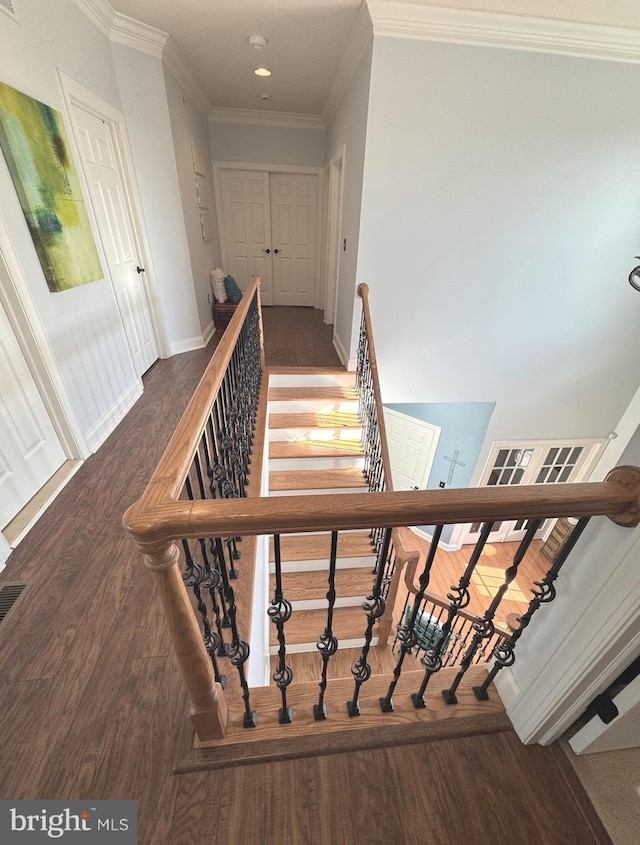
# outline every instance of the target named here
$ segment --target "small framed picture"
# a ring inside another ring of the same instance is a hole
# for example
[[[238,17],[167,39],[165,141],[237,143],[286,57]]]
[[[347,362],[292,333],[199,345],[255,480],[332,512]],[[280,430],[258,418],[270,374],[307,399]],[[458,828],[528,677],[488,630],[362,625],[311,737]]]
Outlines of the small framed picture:
[[[204,176],[206,175],[205,162],[205,158],[201,150],[196,141],[192,139],[191,144],[193,167],[195,173]]]
[[[210,212],[201,212],[200,215],[201,228],[202,232],[202,237],[205,242],[212,240],[213,235],[212,228],[212,220]]]
[[[208,186],[206,176],[202,176],[195,174],[195,185],[197,204],[199,208],[207,209],[209,207],[208,190]]]

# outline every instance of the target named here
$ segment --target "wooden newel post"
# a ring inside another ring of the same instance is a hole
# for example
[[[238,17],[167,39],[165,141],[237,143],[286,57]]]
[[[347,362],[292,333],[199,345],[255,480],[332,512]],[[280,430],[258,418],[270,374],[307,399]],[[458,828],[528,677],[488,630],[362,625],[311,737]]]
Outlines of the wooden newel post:
[[[191,711],[192,722],[200,741],[224,738],[227,719],[227,708],[222,686],[215,682],[211,659],[206,650],[200,628],[180,572],[178,547],[172,542],[156,549],[140,548],[145,554],[145,565],[154,573],[173,643],[192,704]]]

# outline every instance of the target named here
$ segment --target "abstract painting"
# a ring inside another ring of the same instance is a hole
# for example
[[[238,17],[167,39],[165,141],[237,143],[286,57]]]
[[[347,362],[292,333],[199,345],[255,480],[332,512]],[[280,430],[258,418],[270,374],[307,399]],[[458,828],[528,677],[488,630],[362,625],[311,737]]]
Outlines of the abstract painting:
[[[0,81],[0,143],[41,265],[50,291],[58,292],[104,278],[75,167],[71,158],[67,136],[59,112]]]

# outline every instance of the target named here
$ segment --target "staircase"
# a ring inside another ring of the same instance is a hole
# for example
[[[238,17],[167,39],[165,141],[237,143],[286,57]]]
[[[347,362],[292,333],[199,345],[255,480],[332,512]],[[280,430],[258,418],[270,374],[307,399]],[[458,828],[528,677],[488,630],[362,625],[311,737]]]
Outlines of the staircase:
[[[362,428],[357,413],[358,401],[354,386],[354,375],[341,370],[312,370],[276,371],[269,376],[269,496],[367,492],[368,487],[363,471],[364,457],[360,443]],[[317,639],[326,625],[327,583],[331,537],[330,531],[312,534],[291,534],[281,537],[281,552],[284,596],[292,603],[292,615],[287,625],[287,653],[315,652]],[[340,533],[337,550],[336,599],[333,630],[339,641],[339,648],[357,648],[363,645],[364,616],[361,605],[371,590],[375,558],[369,533],[364,530]],[[270,556],[270,596],[274,594],[274,547],[271,539]],[[275,654],[278,648],[277,633],[273,625],[270,634],[270,653]],[[375,635],[371,645],[378,644]]]

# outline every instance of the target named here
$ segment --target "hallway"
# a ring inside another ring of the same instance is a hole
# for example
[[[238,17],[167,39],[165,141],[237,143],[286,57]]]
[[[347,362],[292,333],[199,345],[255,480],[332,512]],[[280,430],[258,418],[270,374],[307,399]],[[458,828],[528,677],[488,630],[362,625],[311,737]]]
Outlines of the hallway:
[[[354,753],[327,756],[174,776],[171,770],[187,755],[191,740],[186,698],[151,579],[120,523],[123,512],[141,493],[218,340],[217,334],[208,348],[156,363],[145,377],[145,393],[98,453],[88,460],[9,559],[0,583],[24,580],[29,584],[19,605],[0,630],[0,719],[4,730],[0,750],[0,798],[133,798],[139,801],[139,845],[190,845],[194,842],[247,845],[314,843],[455,843],[604,843],[609,842],[559,748],[523,747],[512,731]],[[291,330],[280,327],[284,336],[293,337]]]

